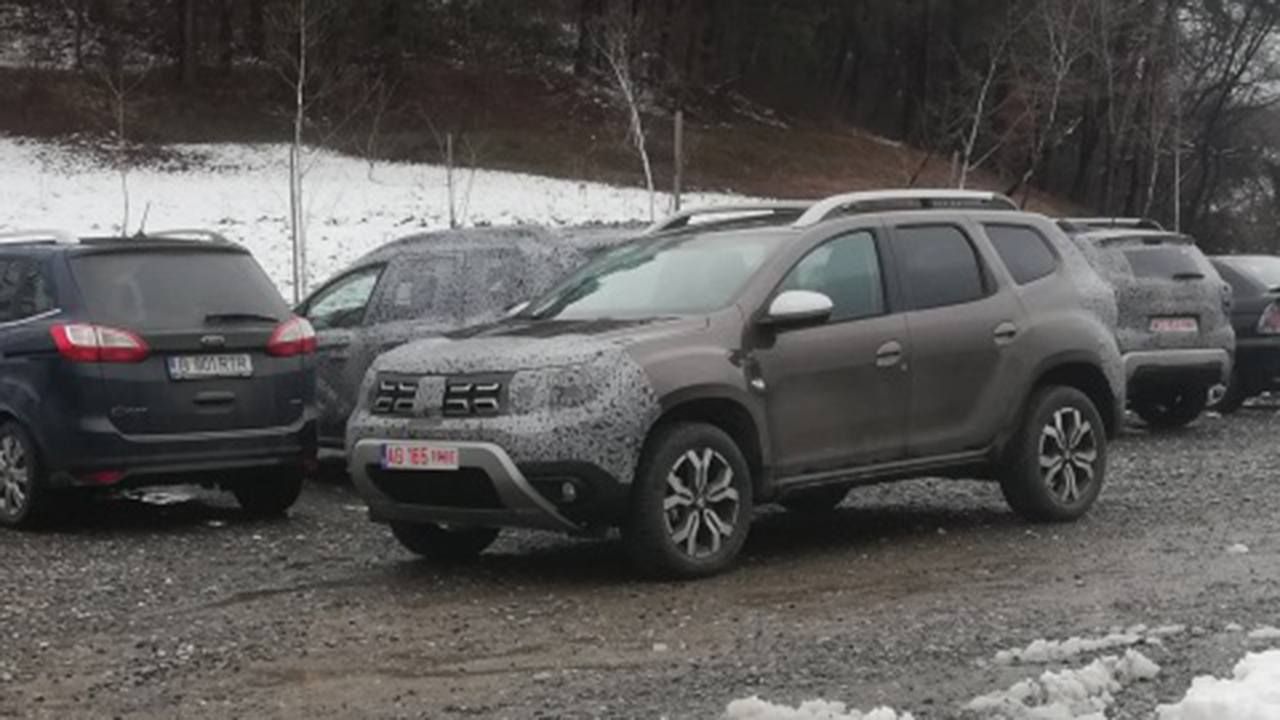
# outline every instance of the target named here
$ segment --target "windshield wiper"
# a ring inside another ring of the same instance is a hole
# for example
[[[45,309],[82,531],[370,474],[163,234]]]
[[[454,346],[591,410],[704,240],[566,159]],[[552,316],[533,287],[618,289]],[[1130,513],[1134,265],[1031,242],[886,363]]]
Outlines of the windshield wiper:
[[[242,323],[265,322],[276,323],[280,322],[279,318],[267,314],[250,312],[225,312],[221,313],[212,313],[205,315],[204,319],[206,323]]]

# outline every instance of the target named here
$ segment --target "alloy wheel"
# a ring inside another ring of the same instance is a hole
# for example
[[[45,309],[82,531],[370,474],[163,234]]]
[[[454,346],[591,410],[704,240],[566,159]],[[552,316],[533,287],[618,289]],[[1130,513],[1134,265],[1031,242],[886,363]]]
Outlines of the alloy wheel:
[[[666,526],[670,539],[689,558],[700,559],[716,554],[733,534],[739,520],[740,506],[738,490],[733,485],[735,475],[731,466],[724,456],[710,447],[687,451],[675,461],[667,476],[663,507]]]
[[[1055,411],[1042,430],[1039,446],[1039,464],[1042,477],[1054,497],[1065,505],[1071,505],[1080,499],[1088,485],[1094,482],[1098,457],[1097,438],[1092,424],[1075,407],[1062,407]]]
[[[30,468],[25,447],[20,439],[10,433],[0,438],[0,513],[10,517],[17,517],[25,510],[30,493]]]

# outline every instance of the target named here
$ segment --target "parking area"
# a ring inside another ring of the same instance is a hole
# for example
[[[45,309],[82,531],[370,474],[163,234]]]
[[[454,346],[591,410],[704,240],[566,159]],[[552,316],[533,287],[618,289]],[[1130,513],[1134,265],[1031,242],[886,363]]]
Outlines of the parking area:
[[[753,695],[791,704],[818,696],[866,709],[885,703],[925,718],[961,717],[964,702],[1043,670],[991,663],[996,651],[1043,639],[1099,635],[1116,626],[1185,624],[1187,630],[1142,650],[1164,668],[1155,681],[1125,688],[1109,718],[1148,717],[1156,703],[1176,700],[1198,673],[1225,674],[1246,649],[1260,646],[1237,631],[1280,622],[1280,564],[1277,408],[1261,406],[1224,420],[1210,414],[1185,431],[1156,436],[1130,430],[1113,448],[1108,486],[1094,511],[1075,524],[1032,527],[1009,513],[994,484],[919,480],[855,491],[837,512],[820,520],[768,510],[754,528],[739,568],[720,577],[680,585],[634,580],[614,539],[578,540],[511,532],[475,563],[455,568],[432,567],[409,556],[382,527],[365,522],[362,505],[349,486],[313,483],[287,520],[267,522],[242,519],[233,502],[209,493],[167,492],[78,506],[67,520],[47,532],[0,533],[0,717],[272,717],[716,718],[732,699]]]

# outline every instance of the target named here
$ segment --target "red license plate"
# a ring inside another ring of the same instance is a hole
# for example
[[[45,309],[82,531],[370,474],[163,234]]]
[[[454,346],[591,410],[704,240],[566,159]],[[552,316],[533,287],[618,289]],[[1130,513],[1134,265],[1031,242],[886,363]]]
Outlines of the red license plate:
[[[458,448],[435,444],[404,442],[402,443],[388,443],[383,446],[382,467],[389,470],[443,470],[450,471],[459,469],[459,453]]]
[[[1194,317],[1162,317],[1150,319],[1150,330],[1154,332],[1167,333],[1194,333],[1198,332],[1198,320]]]

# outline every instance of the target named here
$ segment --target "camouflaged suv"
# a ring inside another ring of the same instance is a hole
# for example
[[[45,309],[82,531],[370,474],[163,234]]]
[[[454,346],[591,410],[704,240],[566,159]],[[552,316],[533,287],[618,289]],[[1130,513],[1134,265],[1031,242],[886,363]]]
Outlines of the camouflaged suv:
[[[590,534],[620,528],[633,563],[648,574],[693,578],[728,567],[745,542],[755,506],[772,501],[805,512],[832,508],[851,487],[920,475],[997,479],[1011,507],[1032,520],[1059,521],[1081,517],[1097,498],[1106,472],[1107,444],[1124,406],[1124,374],[1113,334],[1117,313],[1113,293],[1054,222],[994,194],[943,190],[854,193],[811,203],[786,203],[686,212],[659,223],[633,241],[604,253],[517,314],[496,324],[402,346],[375,360],[346,433],[350,470],[374,520],[386,522],[405,547],[424,556],[450,560],[480,552],[507,526]]]

